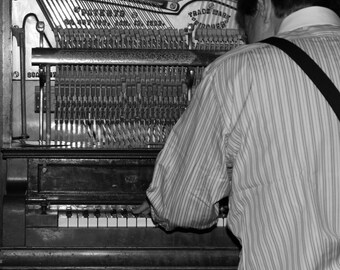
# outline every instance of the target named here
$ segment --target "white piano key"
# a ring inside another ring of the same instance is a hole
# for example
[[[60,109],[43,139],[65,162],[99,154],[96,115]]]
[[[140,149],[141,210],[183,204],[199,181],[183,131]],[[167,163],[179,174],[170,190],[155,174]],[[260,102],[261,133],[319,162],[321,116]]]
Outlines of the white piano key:
[[[108,227],[108,220],[107,216],[103,213],[102,212],[101,216],[98,217],[98,227]]]
[[[92,213],[90,213],[88,219],[88,227],[94,228],[98,227],[98,221],[96,216]]]
[[[108,225],[108,227],[112,228],[116,228],[117,226],[117,219],[116,215],[112,216],[111,214],[107,219]]]
[[[127,218],[120,214],[117,214],[117,227],[127,227]]]
[[[63,228],[68,227],[68,218],[66,214],[66,212],[59,212],[58,217],[58,227],[59,227]]]
[[[147,227],[147,220],[145,216],[138,216],[136,219],[137,223],[137,227]]]
[[[72,214],[69,218],[68,223],[68,227],[78,227],[78,217],[77,213],[72,213]]]
[[[217,227],[224,227],[224,221],[222,217],[219,217],[217,221]]]
[[[156,226],[151,217],[147,217],[146,220],[147,227],[156,227]]]
[[[88,227],[88,218],[83,216],[84,215],[78,215],[78,227]]]
[[[223,221],[224,227],[227,227],[227,217],[223,217]]]
[[[137,220],[135,216],[133,214],[129,213],[127,217],[127,227],[135,227],[133,228],[137,227]]]

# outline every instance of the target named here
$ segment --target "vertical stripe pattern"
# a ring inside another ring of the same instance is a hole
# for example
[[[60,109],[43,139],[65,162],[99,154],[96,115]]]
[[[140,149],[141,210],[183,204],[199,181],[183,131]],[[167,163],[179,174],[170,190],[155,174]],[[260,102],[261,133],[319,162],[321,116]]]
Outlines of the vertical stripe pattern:
[[[187,110],[174,128],[164,148],[158,158],[152,183],[147,191],[147,195],[152,205],[152,213],[155,220],[169,230],[178,226],[202,229],[211,226],[216,222],[218,213],[218,200],[229,195],[230,211],[228,217],[228,226],[242,242],[242,257],[238,269],[300,269],[340,269],[340,123],[320,92],[302,71],[286,54],[274,47],[263,44],[254,44],[239,48],[221,57],[206,69],[206,75]],[[321,26],[296,30],[282,37],[290,39],[308,53],[321,67],[340,90],[340,27]],[[227,164],[232,164],[232,178],[228,177]]]

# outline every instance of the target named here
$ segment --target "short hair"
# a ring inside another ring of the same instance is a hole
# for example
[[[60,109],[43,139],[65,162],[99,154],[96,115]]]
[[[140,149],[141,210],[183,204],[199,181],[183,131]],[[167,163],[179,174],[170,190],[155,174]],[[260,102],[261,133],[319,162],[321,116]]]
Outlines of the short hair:
[[[240,27],[244,29],[245,25],[245,16],[253,16],[255,15],[257,10],[257,6],[258,0],[238,0],[237,5],[237,9],[236,20]]]
[[[277,17],[281,18],[288,15],[293,12],[305,7],[312,6],[319,6],[329,8],[336,12],[340,16],[340,0],[271,0],[273,4],[275,9],[275,13]],[[238,0],[237,6],[238,12],[237,19],[242,26],[243,21],[245,15],[252,16],[256,14],[258,0]]]

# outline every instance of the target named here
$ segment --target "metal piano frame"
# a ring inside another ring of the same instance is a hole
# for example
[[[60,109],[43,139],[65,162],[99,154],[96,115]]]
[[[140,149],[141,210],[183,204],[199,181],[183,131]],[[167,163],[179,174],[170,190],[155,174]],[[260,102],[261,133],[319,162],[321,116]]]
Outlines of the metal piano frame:
[[[52,145],[52,124],[51,67],[57,65],[88,65],[94,63],[100,65],[156,65],[163,66],[180,65],[189,69],[193,66],[206,66],[220,54],[187,50],[172,51],[146,50],[76,50],[35,48],[32,52],[32,63],[40,67],[46,81],[40,81],[40,89],[46,104],[40,103],[39,112],[39,146],[24,142],[16,144],[12,143],[11,116],[12,91],[11,56],[11,0],[3,0],[0,5],[1,20],[0,24],[3,34],[0,38],[2,42],[0,64],[1,103],[0,120],[0,139],[1,155],[0,164],[1,182],[0,193],[1,197],[0,218],[1,222],[0,233],[0,269],[193,269],[237,269],[240,247],[237,241],[226,229],[225,222],[226,210],[221,208],[221,220],[216,227],[203,231],[179,229],[173,232],[166,232],[150,223],[150,217],[135,217],[125,208],[140,204],[145,198],[145,191],[151,179],[154,164],[160,148],[82,148]],[[27,171],[26,179],[11,178],[10,172],[17,170]],[[87,218],[87,225],[80,226],[80,218]],[[89,226],[90,216],[98,223]],[[119,219],[126,223],[126,227],[118,225]],[[24,126],[22,135],[24,140],[26,133]],[[70,223],[75,216],[76,225]],[[104,225],[99,223],[99,217],[103,219]],[[121,207],[125,212],[118,215]]]

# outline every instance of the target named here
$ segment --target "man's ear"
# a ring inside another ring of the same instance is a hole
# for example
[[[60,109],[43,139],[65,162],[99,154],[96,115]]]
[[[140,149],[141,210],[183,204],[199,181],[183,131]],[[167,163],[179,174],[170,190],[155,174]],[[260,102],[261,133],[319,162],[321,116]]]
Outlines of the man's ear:
[[[262,17],[265,23],[266,23],[270,22],[271,16],[273,14],[271,14],[273,6],[271,0],[258,0],[258,6],[257,4],[258,11]]]

